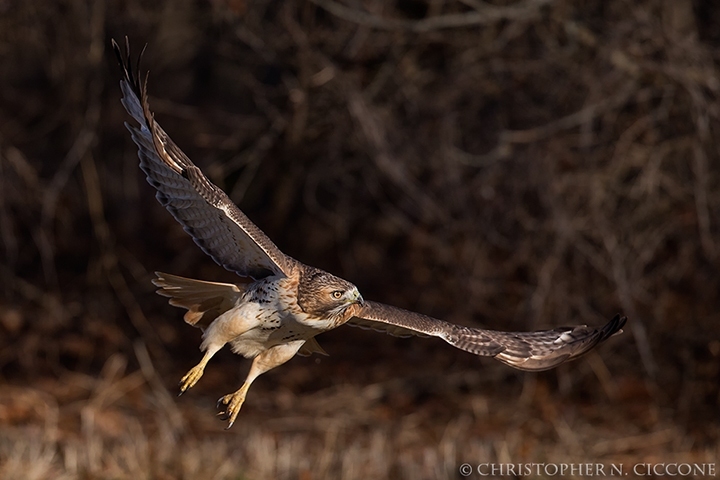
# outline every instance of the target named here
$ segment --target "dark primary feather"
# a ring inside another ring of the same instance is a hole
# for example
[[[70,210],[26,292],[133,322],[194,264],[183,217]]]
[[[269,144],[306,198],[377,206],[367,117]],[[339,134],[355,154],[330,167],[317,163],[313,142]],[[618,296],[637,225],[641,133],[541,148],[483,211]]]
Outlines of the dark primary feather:
[[[505,332],[473,328],[456,325],[421,314],[374,302],[365,302],[365,304],[347,324],[364,328],[371,328],[399,336],[419,335],[440,337],[453,346],[477,355],[494,357],[500,361],[521,370],[538,371],[551,368],[582,355],[614,334],[620,332],[627,319],[617,315],[603,327],[578,326],[574,327],[562,327],[547,331],[529,332]]]
[[[142,82],[139,76],[139,58],[135,70],[131,64],[128,41],[126,37],[125,55],[113,39],[113,48],[123,69],[124,77],[121,81],[122,103],[128,112],[139,124],[139,128],[125,123],[139,149],[140,167],[146,173],[148,182],[157,189],[157,198],[193,238],[201,249],[223,267],[240,275],[257,279],[273,274],[287,275],[295,260],[283,254],[265,234],[245,216],[223,191],[210,182],[207,178],[177,146],[156,122],[149,108],[146,90],[147,81]]]

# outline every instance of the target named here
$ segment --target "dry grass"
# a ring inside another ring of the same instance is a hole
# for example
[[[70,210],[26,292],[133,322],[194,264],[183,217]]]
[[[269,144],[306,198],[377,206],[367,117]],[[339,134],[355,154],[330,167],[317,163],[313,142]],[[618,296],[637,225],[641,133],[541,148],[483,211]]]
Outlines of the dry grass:
[[[677,462],[697,464],[716,463],[719,447],[694,443],[690,435],[655,409],[634,410],[642,403],[630,401],[621,409],[600,394],[591,404],[568,401],[548,392],[545,379],[526,387],[521,396],[508,391],[501,395],[492,390],[500,381],[467,369],[447,376],[434,369],[414,378],[406,376],[368,385],[344,383],[301,395],[282,388],[269,391],[262,386],[253,392],[238,424],[229,432],[221,430],[223,424],[208,414],[213,400],[205,396],[182,400],[168,409],[163,406],[167,392],[154,389],[136,372],[124,373],[120,356],[112,356],[98,380],[69,372],[58,380],[48,379],[33,387],[15,386],[4,389],[0,398],[0,418],[5,426],[0,434],[0,477],[5,478],[241,478],[266,479],[455,478],[462,463],[601,463],[609,466],[623,464],[625,469],[639,463]],[[421,402],[400,397],[409,395],[421,380],[429,388]],[[88,393],[81,398],[65,398],[83,389]]]
[[[63,0],[52,4],[0,2],[0,329],[0,478],[72,478],[216,476],[222,478],[454,477],[459,461],[717,461],[717,410],[720,403],[719,279],[720,183],[718,138],[718,8],[713,1],[624,0],[576,2],[566,0],[312,1],[114,2]],[[331,333],[320,341],[334,356],[319,365],[300,359],[259,381],[235,430],[224,434],[212,417],[212,400],[234,388],[236,359],[221,355],[205,389],[178,401],[166,390],[191,364],[198,340],[152,291],[149,279],[156,268],[207,279],[232,279],[209,262],[157,203],[138,172],[135,149],[126,133],[109,38],[127,34],[137,49],[146,41],[152,106],[165,129],[287,253],[356,282],[365,296],[466,324],[524,330],[569,323],[602,323],[618,310],[630,317],[626,334],[569,368],[537,377],[516,374],[431,342],[402,342],[353,331]]]

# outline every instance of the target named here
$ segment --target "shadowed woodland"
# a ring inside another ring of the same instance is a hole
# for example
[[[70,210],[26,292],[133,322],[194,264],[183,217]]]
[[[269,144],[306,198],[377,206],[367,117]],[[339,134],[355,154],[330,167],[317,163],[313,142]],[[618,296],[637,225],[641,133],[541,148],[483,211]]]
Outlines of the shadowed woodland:
[[[540,462],[615,463],[681,462],[717,464],[720,416],[720,147],[720,6],[713,1],[611,0],[368,0],[58,1],[0,2],[0,478],[243,478],[254,479],[459,478],[459,464]],[[603,324],[618,311],[630,317],[625,331],[582,359],[548,372],[529,374],[454,349],[438,339],[400,339],[344,326],[317,338],[330,357],[296,358],[256,380],[234,427],[226,433],[215,415],[215,399],[239,387],[250,362],[224,351],[214,357],[199,385],[177,399],[177,380],[200,359],[200,332],[182,322],[182,311],[169,306],[149,282],[155,270],[209,280],[235,282],[234,276],[212,262],[158,203],[138,167],[137,150],[122,122],[131,120],[120,104],[120,71],[109,44],[128,35],[136,57],[145,43],[151,108],[168,135],[289,255],[353,281],[365,297],[463,324],[505,330],[533,330],[571,324]]]

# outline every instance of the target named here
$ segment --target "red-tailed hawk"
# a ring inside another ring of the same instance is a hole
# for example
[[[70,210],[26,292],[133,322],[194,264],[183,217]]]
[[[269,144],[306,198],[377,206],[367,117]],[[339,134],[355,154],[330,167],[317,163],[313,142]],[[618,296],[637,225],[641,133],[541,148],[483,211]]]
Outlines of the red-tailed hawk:
[[[189,159],[154,120],[146,92],[147,82],[141,82],[138,70],[131,67],[127,37],[125,55],[113,40],[113,46],[124,72],[121,82],[122,104],[139,126],[126,125],[139,149],[140,167],[146,174],[148,182],[157,189],[157,198],[193,238],[199,247],[220,265],[249,281],[237,285],[202,281],[160,273],[154,281],[159,294],[170,297],[170,305],[186,308],[185,321],[204,330],[201,348],[205,353],[201,361],[184,376],[180,383],[181,393],[195,385],[211,357],[229,342],[233,351],[253,360],[248,376],[240,389],[219,399],[218,405],[231,427],[236,419],[251,383],[261,374],[286,362],[296,354],[325,353],[314,339],[316,335],[345,324],[369,328],[400,336],[414,335],[439,337],[455,347],[477,355],[490,356],[521,370],[537,371],[551,368],[582,355],[620,330],[627,318],[617,315],[603,327],[574,326],[536,332],[506,332],[464,327],[398,308],[365,300],[353,284],[324,271],[304,264],[286,255],[216,186]]]

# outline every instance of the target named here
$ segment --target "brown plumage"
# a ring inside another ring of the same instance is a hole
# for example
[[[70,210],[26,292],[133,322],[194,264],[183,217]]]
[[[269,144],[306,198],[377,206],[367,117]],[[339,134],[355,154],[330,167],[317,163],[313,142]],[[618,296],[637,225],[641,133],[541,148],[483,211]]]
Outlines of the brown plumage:
[[[187,309],[184,318],[185,322],[205,330],[218,316],[234,307],[246,290],[246,284],[226,284],[188,279],[174,275],[156,272],[157,278],[152,282],[160,289],[156,292],[162,296],[169,297],[170,305]]]
[[[257,376],[285,362],[297,354],[325,353],[315,339],[316,335],[346,323],[402,336],[436,336],[458,348],[477,355],[490,356],[516,368],[527,370],[543,370],[580,356],[621,329],[627,318],[616,316],[604,327],[565,327],[539,332],[503,332],[459,326],[420,314],[373,302],[366,302],[352,283],[316,268],[308,266],[286,255],[216,186],[186,156],[155,121],[148,104],[147,83],[140,80],[138,68],[131,68],[128,42],[126,38],[125,55],[113,40],[112,44],[123,70],[121,85],[123,105],[138,125],[126,125],[139,149],[140,167],[145,173],[148,181],[157,191],[157,198],[186,230],[201,249],[220,265],[247,279],[246,283],[232,284],[208,282],[160,273],[154,281],[159,294],[170,298],[170,305],[186,308],[185,322],[203,329],[202,360],[183,377],[180,388],[183,393],[199,380],[209,359],[226,344],[230,344],[234,352],[254,360],[249,373],[239,391],[219,399],[231,427],[244,401],[248,389]]]
[[[366,302],[347,324],[363,328],[377,330],[398,336],[422,335],[439,337],[455,347],[477,355],[494,357],[502,362],[519,369],[529,371],[538,371],[550,369],[564,362],[582,355],[598,344],[621,330],[627,319],[617,315],[603,327],[589,327],[585,326],[561,327],[552,330],[532,332],[506,332],[473,328],[453,324],[417,313],[374,302]]]

